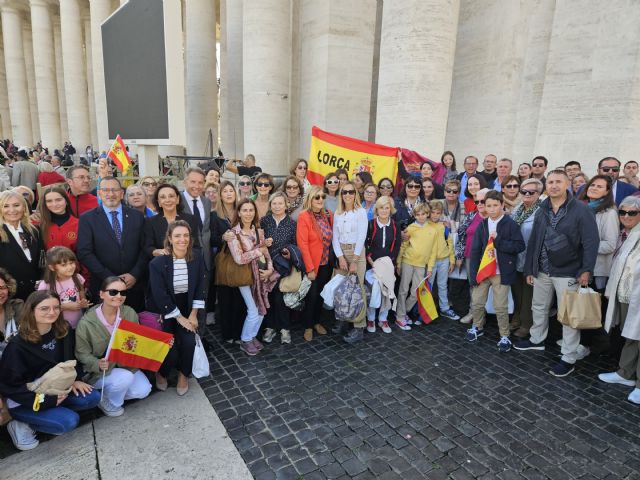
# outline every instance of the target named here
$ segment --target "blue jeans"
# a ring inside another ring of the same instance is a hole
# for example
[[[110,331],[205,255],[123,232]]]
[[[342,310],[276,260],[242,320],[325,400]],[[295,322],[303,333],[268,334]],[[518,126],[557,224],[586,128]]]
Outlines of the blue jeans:
[[[24,406],[20,406],[10,409],[10,413],[13,419],[29,424],[34,430],[45,433],[55,435],[60,435],[70,431],[76,428],[79,422],[79,416],[76,411],[88,410],[97,406],[100,400],[100,391],[95,389],[83,397],[71,393],[59,406],[35,412],[30,408]]]
[[[448,279],[449,259],[446,258],[441,260],[437,260],[430,280],[430,285],[433,286],[435,280],[436,282],[437,280],[439,301],[439,308],[441,312],[449,309],[450,307],[448,299]]]

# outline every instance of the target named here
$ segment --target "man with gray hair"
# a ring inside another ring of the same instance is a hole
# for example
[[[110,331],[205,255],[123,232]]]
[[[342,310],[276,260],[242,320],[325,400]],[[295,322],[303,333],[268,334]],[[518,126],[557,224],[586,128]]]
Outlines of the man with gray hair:
[[[493,189],[497,191],[501,191],[502,186],[501,185],[504,180],[511,175],[512,171],[512,161],[507,158],[502,158],[497,165],[497,177],[494,184]]]

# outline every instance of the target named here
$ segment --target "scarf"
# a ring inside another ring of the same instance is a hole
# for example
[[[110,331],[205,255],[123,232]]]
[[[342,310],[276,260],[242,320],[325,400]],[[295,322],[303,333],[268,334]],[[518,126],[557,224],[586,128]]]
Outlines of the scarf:
[[[594,212],[598,210],[599,207],[603,204],[604,200],[604,198],[600,198],[602,199],[594,200],[590,200],[587,205],[588,205],[589,208],[594,211]]]
[[[412,205],[409,201],[407,197],[404,202],[410,217],[413,217],[413,213],[412,213],[414,208],[421,203],[422,203],[420,197],[417,197],[415,202]]]
[[[287,210],[287,214],[291,215],[297,208],[299,208],[303,201],[303,196],[299,196],[294,200],[288,203]]]
[[[513,220],[520,226],[539,208],[542,202],[539,198],[537,201],[528,208],[525,207],[524,203],[520,204],[513,213],[512,216]]]

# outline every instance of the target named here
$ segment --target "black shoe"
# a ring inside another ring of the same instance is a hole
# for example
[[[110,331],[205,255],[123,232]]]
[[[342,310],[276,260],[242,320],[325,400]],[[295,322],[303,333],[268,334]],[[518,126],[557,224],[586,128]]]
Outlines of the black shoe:
[[[336,322],[333,328],[331,329],[332,333],[341,335],[345,335],[347,333],[348,329],[348,323],[344,321],[336,321]]]
[[[560,360],[561,361],[548,371],[550,374],[556,377],[565,377],[572,373],[575,369],[574,365]]]
[[[353,328],[347,335],[343,336],[343,340],[348,343],[351,344],[361,341],[364,337],[363,332],[364,328]]]

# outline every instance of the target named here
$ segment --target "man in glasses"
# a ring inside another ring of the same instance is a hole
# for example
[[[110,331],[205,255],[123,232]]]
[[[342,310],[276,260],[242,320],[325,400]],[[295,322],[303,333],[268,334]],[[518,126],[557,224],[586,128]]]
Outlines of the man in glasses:
[[[543,188],[546,182],[545,173],[547,169],[548,163],[548,159],[543,156],[536,156],[532,161],[531,166],[532,164],[532,172],[531,177],[540,180],[543,184]]]
[[[77,165],[68,169],[66,173],[66,181],[69,188],[68,195],[71,206],[72,214],[77,217],[86,212],[97,207],[98,203],[97,197],[90,193],[91,187],[91,179],[88,167],[81,165]]]
[[[571,182],[575,176],[582,171],[581,165],[579,162],[575,161],[570,161],[565,164],[564,169],[567,174],[569,178]]]
[[[123,190],[118,179],[108,175],[101,180],[99,194],[103,204],[81,216],[78,228],[77,257],[79,261],[88,268],[91,274],[90,289],[93,299],[99,298],[99,287],[104,279],[113,276],[118,276],[126,285],[128,292],[126,303],[137,311],[144,311],[144,286],[139,282],[147,267],[147,259],[142,250],[144,217],[142,213],[122,204]]]
[[[600,241],[595,217],[587,205],[570,196],[568,192],[570,181],[564,170],[553,170],[547,178],[546,187],[548,198],[544,200],[535,215],[532,232],[527,245],[524,273],[528,284],[533,286],[532,312],[533,324],[530,330],[530,338],[516,343],[513,347],[518,350],[544,350],[549,324],[549,311],[554,294],[560,304],[566,290],[576,291],[579,286],[587,286],[594,269]],[[573,372],[580,343],[580,331],[563,325],[562,359],[548,372],[557,377],[564,377]]]
[[[612,182],[612,190],[616,206],[619,206],[623,199],[628,196],[632,195],[639,190],[633,186],[627,183],[618,181],[621,168],[621,163],[616,157],[604,157],[598,164],[598,174],[610,177]]]

